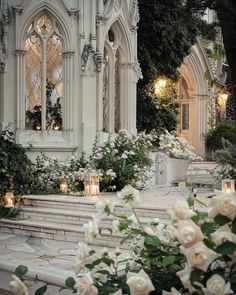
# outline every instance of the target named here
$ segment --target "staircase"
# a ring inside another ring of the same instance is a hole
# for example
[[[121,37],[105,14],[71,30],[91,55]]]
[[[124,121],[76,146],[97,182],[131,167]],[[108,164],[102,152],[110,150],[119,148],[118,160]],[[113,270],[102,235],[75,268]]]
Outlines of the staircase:
[[[92,214],[96,212],[95,203],[97,202],[88,197],[82,197],[55,195],[41,195],[39,196],[31,195],[23,197],[24,202],[21,207],[16,219],[0,219],[0,232],[48,239],[60,241],[72,242],[77,243],[84,240],[84,230],[83,225],[92,219]],[[169,223],[169,218],[165,211],[166,211],[166,207],[147,205],[142,205],[135,208],[135,212],[140,220],[141,224],[145,225],[154,218],[158,218],[165,223]],[[112,226],[112,218],[107,218],[102,220],[102,233],[100,237],[96,238],[92,244],[97,246],[112,247],[120,246],[120,241],[122,237],[118,235],[111,235],[109,230]],[[124,207],[120,204],[115,205],[115,213],[121,215],[131,215],[132,213],[130,208]],[[114,198],[114,195],[106,195],[100,197]],[[127,245],[123,245],[123,248],[127,248]]]

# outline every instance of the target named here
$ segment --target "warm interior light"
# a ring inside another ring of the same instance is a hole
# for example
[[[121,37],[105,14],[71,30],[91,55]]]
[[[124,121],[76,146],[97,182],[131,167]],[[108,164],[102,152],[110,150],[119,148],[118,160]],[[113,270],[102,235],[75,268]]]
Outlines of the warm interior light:
[[[167,80],[163,78],[158,78],[160,79],[156,80],[154,87],[155,85],[155,94],[158,95],[159,95],[162,90],[166,87]]]

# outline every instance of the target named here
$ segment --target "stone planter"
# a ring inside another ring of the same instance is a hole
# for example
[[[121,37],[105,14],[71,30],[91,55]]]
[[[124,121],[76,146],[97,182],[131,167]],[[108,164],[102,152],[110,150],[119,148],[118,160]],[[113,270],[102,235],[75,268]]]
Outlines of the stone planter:
[[[150,180],[148,181],[147,185],[153,187],[157,185],[166,185],[167,183],[167,155],[161,152],[149,152],[149,157],[153,162],[153,163],[150,170],[151,170],[152,176]]]
[[[186,159],[182,159],[174,158],[167,157],[167,182],[168,184],[172,184],[177,181],[180,180],[186,180],[186,176],[189,163],[190,163],[190,160]]]

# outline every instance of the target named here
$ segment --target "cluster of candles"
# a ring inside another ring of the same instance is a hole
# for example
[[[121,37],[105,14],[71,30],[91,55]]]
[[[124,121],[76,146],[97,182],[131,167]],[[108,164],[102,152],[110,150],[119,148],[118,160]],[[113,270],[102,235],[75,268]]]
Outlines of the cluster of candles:
[[[100,192],[99,183],[99,175],[96,173],[90,173],[86,175],[84,179],[84,191],[87,196],[98,196]],[[68,193],[68,183],[64,180],[60,182],[60,191],[65,194]]]

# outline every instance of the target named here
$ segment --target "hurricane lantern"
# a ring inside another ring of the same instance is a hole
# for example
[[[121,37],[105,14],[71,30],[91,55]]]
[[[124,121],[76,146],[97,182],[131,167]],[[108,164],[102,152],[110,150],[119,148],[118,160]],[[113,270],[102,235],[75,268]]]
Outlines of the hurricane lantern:
[[[60,191],[63,193],[67,193],[68,191],[68,186],[67,182],[63,180],[60,184]]]
[[[231,179],[223,179],[222,182],[222,192],[229,193],[234,192],[235,190],[235,181]]]
[[[99,183],[99,176],[97,172],[92,172],[87,174],[84,179],[84,191],[87,196],[98,196],[100,192]]]
[[[9,208],[14,207],[14,202],[15,204],[14,199],[14,194],[11,192],[6,192],[5,197],[4,195],[5,207]]]

